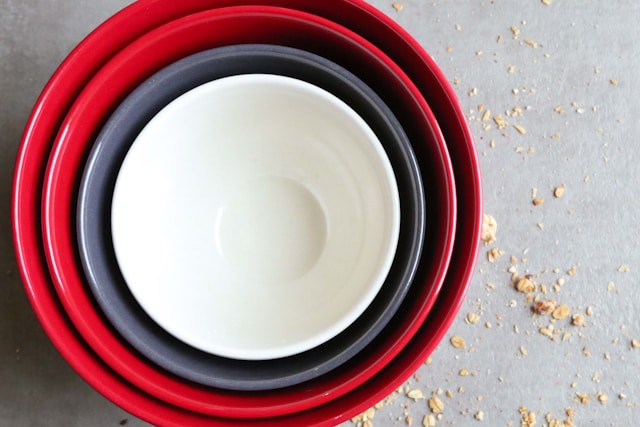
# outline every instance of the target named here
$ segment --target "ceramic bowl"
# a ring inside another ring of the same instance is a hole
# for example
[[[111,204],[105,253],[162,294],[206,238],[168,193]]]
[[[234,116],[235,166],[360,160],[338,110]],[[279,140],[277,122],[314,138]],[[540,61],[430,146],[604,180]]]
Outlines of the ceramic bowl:
[[[211,9],[175,20],[146,34],[125,47],[103,67],[85,87],[67,114],[51,153],[42,192],[43,239],[54,286],[67,314],[82,336],[105,363],[129,381],[146,392],[168,403],[207,414],[228,417],[255,417],[289,414],[331,401],[365,383],[396,356],[409,341],[427,316],[441,288],[453,245],[456,205],[450,160],[437,124],[422,95],[399,67],[377,48],[352,32],[329,21],[310,14],[282,8],[244,6],[236,8]],[[254,41],[304,48],[320,53],[354,71],[381,96],[400,120],[413,146],[424,179],[426,204],[440,207],[429,212],[422,254],[417,285],[412,283],[407,296],[410,302],[376,337],[368,346],[332,373],[298,385],[264,393],[238,394],[225,390],[196,387],[150,363],[114,332],[90,296],[76,253],[76,243],[72,220],[75,214],[76,185],[88,149],[102,123],[126,95],[157,70],[187,55],[214,47]]]
[[[331,401],[365,383],[396,356],[415,334],[435,302],[447,269],[453,244],[456,204],[450,160],[436,122],[422,95],[399,67],[377,48],[348,30],[311,14],[280,8],[244,6],[236,8],[211,9],[175,20],[146,34],[124,48],[102,68],[84,88],[65,118],[49,159],[42,195],[43,239],[54,286],[66,312],[81,335],[105,363],[129,381],[158,399],[189,410],[227,417],[256,417],[289,414]],[[324,54],[348,69],[353,70],[381,96],[400,120],[419,160],[427,205],[439,206],[429,212],[425,238],[420,267],[404,301],[410,301],[369,345],[332,373],[275,393],[236,394],[225,390],[197,387],[160,369],[143,358],[116,334],[98,310],[87,288],[77,257],[73,221],[78,180],[85,154],[102,123],[125,96],[155,71],[187,55],[218,46],[259,41],[301,48]]]
[[[155,74],[128,96],[109,119],[98,136],[87,161],[80,186],[77,211],[78,241],[82,263],[92,292],[109,320],[129,343],[144,355],[165,369],[190,380],[207,385],[240,390],[274,389],[288,386],[315,378],[343,363],[369,343],[392,317],[406,292],[417,267],[424,234],[425,208],[420,174],[412,148],[401,126],[391,111],[373,91],[355,76],[331,61],[302,50],[272,45],[237,45],[208,50],[185,58]],[[371,305],[347,330],[325,344],[294,357],[251,363],[210,355],[183,344],[166,333],[141,310],[122,278],[111,246],[110,223],[111,200],[118,169],[130,145],[146,123],[165,105],[183,93],[201,84],[223,76],[260,71],[303,79],[337,95],[362,116],[380,139],[393,167],[400,194],[401,215],[399,245],[387,279]]]
[[[79,335],[63,309],[52,280],[58,273],[48,267],[40,233],[40,209],[43,173],[54,139],[67,112],[80,92],[94,75],[110,58],[146,32],[169,21],[210,8],[243,2],[187,0],[179,2],[143,1],[135,3],[111,19],[84,40],[64,62],[51,79],[37,101],[26,127],[16,163],[12,200],[14,238],[18,263],[27,294],[43,327],[61,353],[81,376],[116,404],[153,423],[167,425],[237,425],[239,421],[203,415],[171,405],[142,391],[107,365]],[[334,399],[332,393],[324,388],[324,399],[314,400],[313,409],[304,410],[290,402],[287,407],[300,409],[293,415],[278,417],[262,418],[258,421],[242,420],[243,425],[336,425],[376,403],[406,380],[441,340],[455,317],[470,282],[477,256],[482,212],[481,184],[477,158],[471,134],[464,113],[444,75],[417,42],[382,12],[361,1],[282,0],[269,3],[282,6],[297,7],[343,24],[376,43],[406,70],[433,107],[452,154],[454,170],[459,183],[460,225],[458,229],[452,264],[436,307],[403,349],[372,376],[366,386],[358,387]],[[239,401],[219,395],[216,402],[219,408],[225,407],[227,416],[240,414]],[[138,368],[150,376],[154,374],[127,358],[134,365],[128,375],[133,379]],[[255,408],[244,416],[267,416],[267,412]],[[183,390],[179,383],[174,383],[177,399]],[[423,267],[417,280],[425,280],[426,274]],[[336,374],[332,378],[340,382],[346,377]],[[377,90],[384,91],[385,85],[371,85]],[[108,365],[117,366],[117,359]]]
[[[244,360],[265,360],[295,355],[320,345],[342,332],[369,306],[387,277],[397,246],[400,218],[399,194],[392,166],[378,137],[364,119],[338,97],[310,83],[290,77],[268,74],[243,74],[217,79],[199,86],[174,99],[149,121],[133,142],[119,170],[112,201],[111,229],[116,259],[128,287],[145,312],[169,333],[195,348],[220,356]]]

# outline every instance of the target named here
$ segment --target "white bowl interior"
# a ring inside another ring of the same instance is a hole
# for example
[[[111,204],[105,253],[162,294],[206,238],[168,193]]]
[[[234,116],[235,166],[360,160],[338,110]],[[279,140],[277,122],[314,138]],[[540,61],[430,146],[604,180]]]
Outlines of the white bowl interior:
[[[335,96],[311,84],[284,76],[252,74],[219,79],[195,88],[170,103],[151,120],[135,140],[119,171],[112,202],[112,235],[117,261],[129,288],[144,310],[163,328],[186,343],[209,353],[240,359],[257,360],[289,356],[313,348],[340,333],[364,311],[383,284],[394,257],[399,232],[400,210],[398,191],[392,167],[376,135],[356,112]]]

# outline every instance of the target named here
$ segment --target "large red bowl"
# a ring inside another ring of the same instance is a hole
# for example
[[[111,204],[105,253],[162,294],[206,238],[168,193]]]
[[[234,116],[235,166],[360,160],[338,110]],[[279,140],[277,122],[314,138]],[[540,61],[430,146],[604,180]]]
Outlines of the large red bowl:
[[[13,207],[14,237],[18,259],[28,295],[43,326],[60,351],[84,378],[118,405],[151,422],[164,425],[213,425],[218,419],[202,416],[170,406],[147,395],[125,382],[98,359],[76,334],[53,294],[43,258],[43,250],[39,234],[39,200],[44,164],[49,153],[51,140],[67,110],[83,86],[108,59],[131,40],[155,26],[184,14],[222,4],[235,4],[240,2],[206,1],[140,1],[118,14],[89,36],[67,59],[52,78],[39,99],[28,123],[17,161],[14,184]],[[281,0],[272,3],[306,9],[345,24],[384,49],[410,76],[430,103],[441,126],[451,153],[458,187],[459,221],[452,263],[446,278],[445,287],[429,317],[406,347],[384,368],[364,385],[329,403],[291,416],[260,420],[263,425],[288,425],[335,424],[377,402],[409,377],[441,340],[459,308],[471,278],[477,255],[482,212],[479,169],[471,135],[462,111],[446,79],[437,69],[427,54],[398,26],[380,12],[361,2],[313,0],[304,2]]]
[[[423,322],[436,299],[446,272],[453,245],[455,218],[455,198],[452,169],[446,148],[435,119],[420,93],[406,76],[381,52],[355,34],[327,20],[299,11],[265,6],[241,7],[216,9],[187,16],[157,29],[136,40],[105,65],[80,94],[63,123],[59,135],[54,144],[44,184],[42,213],[46,254],[58,294],[73,323],[86,341],[107,364],[131,383],[165,401],[194,411],[231,417],[252,417],[282,415],[313,407],[340,396],[366,381],[397,355]],[[142,81],[167,64],[195,52],[226,44],[254,42],[285,45],[323,54],[358,75],[375,90],[394,112],[405,129],[420,165],[426,187],[427,233],[418,273],[401,307],[381,335],[345,365],[310,382],[269,393],[242,393],[196,386],[167,374],[133,351],[105,323],[90,297],[76,255],[74,198],[77,193],[77,182],[83,167],[82,162],[103,122],[122,99]]]

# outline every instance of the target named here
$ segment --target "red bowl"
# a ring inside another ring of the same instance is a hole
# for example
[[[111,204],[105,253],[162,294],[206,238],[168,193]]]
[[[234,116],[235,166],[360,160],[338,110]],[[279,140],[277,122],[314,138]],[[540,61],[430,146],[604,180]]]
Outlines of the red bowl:
[[[436,299],[446,272],[453,244],[455,217],[455,197],[451,164],[435,118],[418,90],[386,56],[355,34],[327,20],[302,12],[287,9],[258,6],[221,8],[187,16],[159,28],[136,40],[105,65],[88,84],[79,96],[62,124],[60,133],[54,144],[44,184],[42,213],[46,254],[57,292],[70,319],[93,350],[115,371],[136,386],[162,400],[193,411],[230,417],[253,417],[282,415],[313,407],[345,394],[370,378],[399,353],[424,320]],[[286,45],[321,53],[358,74],[387,102],[405,128],[419,161],[427,191],[427,234],[419,271],[403,304],[382,334],[344,366],[307,383],[268,393],[237,392],[203,387],[185,381],[166,373],[136,353],[109,327],[89,295],[76,254],[74,197],[77,193],[77,181],[83,167],[83,160],[103,122],[122,98],[157,70],[176,60],[193,53],[222,45],[253,42]]]
[[[141,0],[115,16],[90,35],[64,62],[50,81],[37,102],[27,126],[17,161],[14,181],[13,208],[14,237],[18,261],[29,298],[44,328],[63,355],[84,378],[115,403],[150,422],[163,425],[247,425],[246,421],[230,422],[202,416],[170,406],[147,395],[124,381],[100,361],[80,339],[66,317],[53,293],[43,258],[43,249],[39,233],[39,200],[44,164],[49,153],[51,141],[69,107],[82,87],[105,62],[132,39],[148,30],[173,18],[215,5],[238,2],[187,0],[179,2]],[[391,362],[364,385],[329,403],[291,416],[260,420],[263,425],[333,425],[365,409],[383,398],[409,377],[441,340],[453,320],[465,294],[476,262],[482,215],[481,185],[478,164],[472,138],[463,113],[447,80],[437,69],[428,55],[396,24],[375,9],[359,1],[283,0],[273,3],[306,9],[345,24],[381,47],[407,72],[428,100],[436,115],[450,150],[458,187],[459,221],[452,263],[436,305],[411,341]]]

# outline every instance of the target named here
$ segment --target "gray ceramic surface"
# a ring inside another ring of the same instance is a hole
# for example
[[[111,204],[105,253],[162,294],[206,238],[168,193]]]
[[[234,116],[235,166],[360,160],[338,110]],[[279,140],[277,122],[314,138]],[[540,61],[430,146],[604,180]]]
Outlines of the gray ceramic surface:
[[[282,388],[313,379],[343,364],[366,346],[387,324],[399,307],[416,272],[425,236],[425,199],[419,167],[408,139],[394,114],[373,91],[353,74],[320,56],[296,49],[270,45],[238,45],[209,50],[190,56],[167,67],[147,80],[127,97],[105,124],[91,151],[82,177],[77,208],[77,227],[81,261],[91,290],[105,315],[122,337],[143,355],[169,372],[199,384],[233,390],[255,391]],[[380,139],[393,166],[399,188],[402,214],[398,249],[388,277],[379,293],[363,315],[339,335],[318,347],[291,357],[260,361],[243,361],[220,357],[194,349],[169,334],[148,317],[132,296],[117,266],[110,233],[110,212],[112,194],[119,168],[133,140],[150,119],[168,103],[190,89],[217,78],[246,73],[272,73],[301,79],[328,90],[346,102],[366,120]]]

